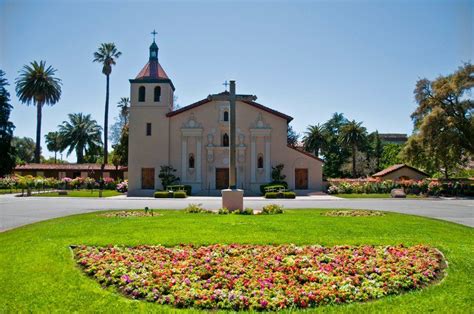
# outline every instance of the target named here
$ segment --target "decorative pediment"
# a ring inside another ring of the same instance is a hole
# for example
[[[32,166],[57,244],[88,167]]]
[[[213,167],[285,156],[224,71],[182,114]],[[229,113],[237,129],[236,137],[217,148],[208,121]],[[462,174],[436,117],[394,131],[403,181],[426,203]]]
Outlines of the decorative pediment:
[[[252,128],[257,129],[270,129],[270,125],[266,123],[261,112],[259,112],[255,121],[251,126]]]
[[[200,128],[202,127],[201,123],[197,122],[196,117],[195,119],[194,113],[191,113],[187,121],[183,124],[182,128],[188,128],[186,129],[195,128]]]

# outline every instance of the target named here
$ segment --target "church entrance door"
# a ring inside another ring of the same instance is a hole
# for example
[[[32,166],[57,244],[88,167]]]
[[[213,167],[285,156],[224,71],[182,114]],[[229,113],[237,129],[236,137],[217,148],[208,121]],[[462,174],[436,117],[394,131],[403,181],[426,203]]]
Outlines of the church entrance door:
[[[308,169],[298,168],[296,168],[295,171],[295,189],[298,190],[307,190],[308,188]]]
[[[229,186],[229,168],[216,168],[216,189],[227,189]]]

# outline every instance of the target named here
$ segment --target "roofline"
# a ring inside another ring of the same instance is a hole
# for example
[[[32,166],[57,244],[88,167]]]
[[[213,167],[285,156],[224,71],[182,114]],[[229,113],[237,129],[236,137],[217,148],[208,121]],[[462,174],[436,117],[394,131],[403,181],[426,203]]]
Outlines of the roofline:
[[[161,78],[163,79],[147,78],[141,78],[139,79],[129,79],[129,82],[132,83],[169,83],[174,91],[175,91],[175,89],[174,85],[171,80],[172,79],[167,79]]]
[[[310,153],[296,148],[291,146],[292,145],[287,144],[287,147],[292,149],[307,156],[317,160],[323,163],[323,164],[325,163],[324,160],[321,159]]]
[[[391,173],[400,169],[404,167],[406,167],[412,170],[428,177],[430,177],[430,175],[418,169],[406,164],[400,164],[400,167],[396,168],[393,169],[383,174],[379,174],[380,172],[385,171],[385,169],[378,172],[372,175],[372,177],[381,177]]]
[[[294,119],[292,117],[275,110],[272,109],[260,104],[253,101],[240,101],[242,102],[267,112],[287,120],[287,124],[288,123]],[[207,98],[201,100],[179,109],[174,111],[172,111],[166,114],[167,117],[171,117],[192,109],[207,103],[214,101],[208,98]]]

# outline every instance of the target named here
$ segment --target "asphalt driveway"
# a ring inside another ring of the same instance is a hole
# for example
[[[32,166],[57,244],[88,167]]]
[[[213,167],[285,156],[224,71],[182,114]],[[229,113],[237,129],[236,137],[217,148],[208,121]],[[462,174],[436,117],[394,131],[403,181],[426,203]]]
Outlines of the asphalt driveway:
[[[186,199],[165,199],[117,197],[100,199],[96,198],[40,197],[16,197],[12,195],[1,195],[0,200],[0,231],[3,231],[36,222],[53,218],[100,210],[121,209],[137,209],[146,207],[168,209],[181,209],[190,203],[200,203],[204,207],[211,209],[217,209],[221,207],[221,199],[217,197],[190,197]],[[313,196],[309,197],[298,197],[293,200],[266,200],[260,197],[245,197],[244,206],[257,209],[268,203],[276,203],[282,205],[286,208],[340,208],[381,210],[440,219],[474,227],[474,200],[440,199],[340,199],[328,196]]]

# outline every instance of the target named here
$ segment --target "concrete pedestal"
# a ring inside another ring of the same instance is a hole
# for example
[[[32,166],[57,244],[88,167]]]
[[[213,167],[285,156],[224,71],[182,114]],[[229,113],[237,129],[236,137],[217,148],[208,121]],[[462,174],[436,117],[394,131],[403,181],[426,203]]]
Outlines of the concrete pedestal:
[[[244,209],[243,204],[243,197],[244,191],[240,189],[223,189],[225,190],[221,190],[222,196],[222,207],[232,211],[239,209]]]

